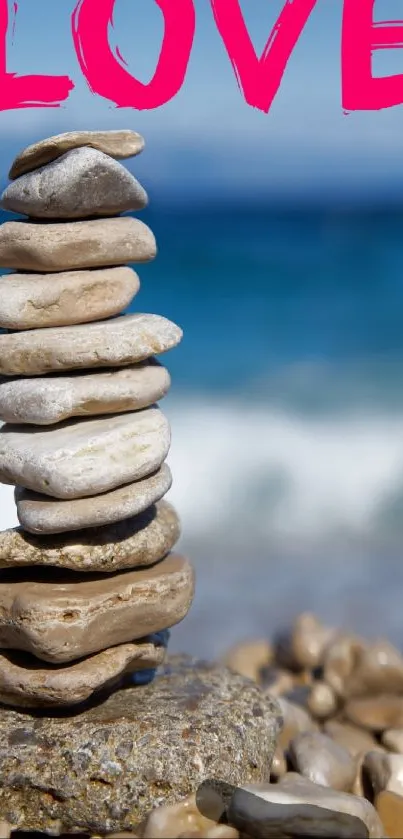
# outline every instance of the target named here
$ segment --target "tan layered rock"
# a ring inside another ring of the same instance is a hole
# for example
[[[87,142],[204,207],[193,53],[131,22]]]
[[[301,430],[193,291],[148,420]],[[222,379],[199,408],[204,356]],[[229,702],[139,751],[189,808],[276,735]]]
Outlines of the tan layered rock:
[[[0,226],[0,264],[5,268],[35,272],[54,272],[123,265],[127,263],[146,262],[155,258],[157,249],[154,235],[144,223],[137,219],[128,216],[115,218],[58,223],[33,223],[20,221],[6,222]]]
[[[169,467],[164,463],[154,474],[114,490],[92,497],[62,501],[18,487],[15,492],[18,519],[23,528],[30,534],[53,534],[99,527],[123,521],[144,511],[166,494],[172,485],[172,477]]]
[[[180,522],[175,510],[167,501],[161,501],[157,505],[149,507],[142,513],[117,524],[69,533],[56,537],[33,536],[18,528],[0,532],[0,568],[5,569],[45,566],[50,569],[62,568],[86,574],[93,573],[111,573],[153,564],[163,558],[174,547],[180,536]]]
[[[170,445],[170,429],[168,421],[156,406],[142,411],[93,419],[71,420],[45,429],[32,426],[3,426],[0,431],[0,480],[4,483],[19,485],[37,492],[61,499],[77,499],[102,493],[152,474],[159,468],[167,456]]]
[[[157,635],[136,643],[121,645],[108,649],[65,667],[45,667],[27,653],[0,652],[0,702],[6,705],[26,708],[60,706],[71,706],[83,702],[102,689],[109,690],[121,681],[126,674],[158,668],[163,662],[166,654],[163,638]]]
[[[132,366],[114,370],[61,376],[50,375],[42,378],[4,380],[0,385],[0,417],[4,422],[11,423],[46,425],[54,424],[73,417],[85,417],[134,411],[148,407],[162,399],[168,391],[171,383],[170,376],[166,368],[151,359]]]
[[[109,131],[74,131],[62,133],[40,141],[29,146],[20,152],[14,161],[9,174],[11,180],[48,163],[58,158],[70,150],[76,148],[89,147],[100,151],[116,159],[126,159],[137,155],[144,149],[144,140],[140,134],[130,130],[113,130]]]
[[[61,371],[131,365],[168,351],[179,344],[183,335],[182,330],[172,322],[160,316],[149,314],[138,314],[119,317],[96,323],[27,331],[0,335],[0,374],[7,376],[34,376]]]
[[[130,267],[112,268],[65,272],[50,275],[44,274],[10,274],[0,277],[0,327],[13,330],[24,330],[48,327],[54,327],[86,323],[115,316],[128,307],[141,286],[138,276]]]
[[[53,663],[62,663],[72,661],[119,644],[124,644],[170,627],[181,621],[189,610],[194,595],[194,574],[190,563],[180,555],[172,554],[147,570],[126,571],[114,576],[88,577],[54,572],[51,581],[37,571],[25,572],[23,580],[19,571],[4,571],[0,584],[0,648],[23,650],[31,653],[41,660]]]

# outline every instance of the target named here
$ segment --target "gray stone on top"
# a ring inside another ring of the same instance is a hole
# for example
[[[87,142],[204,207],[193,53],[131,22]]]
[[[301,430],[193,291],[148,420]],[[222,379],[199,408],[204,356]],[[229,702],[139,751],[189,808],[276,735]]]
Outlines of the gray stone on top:
[[[129,306],[140,287],[139,277],[129,266],[112,268],[65,272],[53,274],[11,274],[0,276],[0,327],[13,330],[23,330],[79,324],[100,320],[117,315]]]
[[[0,569],[7,569],[45,566],[49,568],[59,567],[85,574],[94,573],[114,573],[124,570],[148,566],[160,560],[171,551],[180,537],[180,522],[174,508],[167,502],[162,501],[149,507],[141,513],[118,523],[74,532],[65,533],[61,536],[35,536],[27,533],[19,527],[0,532]]]
[[[149,476],[105,493],[81,499],[60,500],[16,486],[15,494],[18,520],[26,532],[33,534],[54,534],[100,527],[122,521],[143,512],[166,494],[172,486],[172,476],[168,464],[164,463],[156,472]]]
[[[182,330],[172,322],[158,315],[148,314],[138,314],[119,317],[104,321],[89,324],[50,328],[45,330],[39,329],[0,335],[0,374],[7,376],[35,376],[59,371],[109,367],[125,367],[145,360],[150,357],[164,353],[178,345],[182,339]]]
[[[43,425],[50,425],[72,417],[86,417],[99,415],[121,413],[145,408],[157,402],[165,396],[170,386],[170,377],[167,369],[154,360],[154,358],[136,365],[113,370],[63,376],[57,375],[24,379],[3,380],[0,384],[0,419],[8,423]]]
[[[15,159],[9,173],[9,178],[12,180],[26,173],[42,166],[56,159],[72,149],[88,147],[98,150],[115,159],[126,159],[137,155],[144,149],[144,140],[141,135],[131,130],[111,130],[107,131],[73,131],[59,134],[35,143],[22,150]]]
[[[10,221],[0,225],[0,265],[4,268],[34,272],[59,272],[89,268],[119,266],[128,263],[142,263],[154,259],[157,251],[155,238],[151,230],[140,220],[127,216],[60,223],[38,223],[23,221]]]
[[[133,175],[121,164],[102,152],[86,147],[71,150],[54,161],[13,181],[2,194],[1,205],[3,209],[35,218],[58,219],[83,219],[90,216],[111,216],[128,211],[135,211],[144,208],[148,202],[147,194]]]
[[[0,810],[4,821],[13,819],[13,829],[53,832],[56,825],[63,825],[63,832],[78,830],[101,835],[121,831],[133,832],[155,806],[174,803],[195,791],[206,777],[218,778],[236,785],[266,780],[280,724],[278,708],[273,700],[264,696],[258,686],[222,667],[184,657],[170,657],[150,684],[115,692],[105,701],[78,714],[46,717],[0,708]]]
[[[95,419],[68,420],[56,426],[44,429],[33,426],[3,425],[0,431],[0,479],[3,483],[22,486],[43,494],[62,499],[84,498],[106,492],[152,474],[159,468],[167,456],[170,445],[170,428],[167,420],[157,406],[145,410]]]

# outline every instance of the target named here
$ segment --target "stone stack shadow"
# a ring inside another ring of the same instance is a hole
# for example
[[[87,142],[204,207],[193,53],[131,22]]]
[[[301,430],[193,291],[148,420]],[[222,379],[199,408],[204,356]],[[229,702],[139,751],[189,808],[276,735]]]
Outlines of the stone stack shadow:
[[[140,279],[128,263],[145,263],[156,257],[156,243],[152,231],[138,219],[122,213],[141,210],[148,203],[146,192],[119,160],[141,153],[145,142],[133,131],[73,132],[45,140],[24,150],[15,160],[10,173],[11,182],[2,195],[2,208],[29,218],[4,223],[0,228],[0,266],[14,271],[0,279],[0,340],[0,417],[5,423],[0,432],[0,481],[14,486],[18,517],[21,527],[0,533],[0,702],[19,708],[73,707],[121,683],[124,676],[157,668],[164,661],[169,629],[184,618],[190,608],[194,591],[194,571],[186,559],[172,551],[181,533],[177,512],[163,499],[173,481],[166,460],[170,445],[170,425],[156,403],[170,390],[170,374],[155,357],[175,347],[182,338],[181,328],[157,314],[122,315],[140,289]]]

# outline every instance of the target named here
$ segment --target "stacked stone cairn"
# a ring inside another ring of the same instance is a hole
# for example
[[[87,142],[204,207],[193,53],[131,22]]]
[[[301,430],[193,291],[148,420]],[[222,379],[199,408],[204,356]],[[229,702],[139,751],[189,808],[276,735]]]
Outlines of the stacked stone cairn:
[[[1,277],[0,294],[0,412],[0,482],[14,486],[18,517],[21,527],[0,533],[0,703],[18,708],[75,707],[100,692],[101,696],[140,670],[153,671],[164,661],[168,629],[183,619],[191,606],[195,578],[188,560],[172,552],[181,532],[177,513],[163,498],[171,486],[171,473],[165,462],[170,446],[170,424],[155,403],[166,394],[171,384],[167,370],[154,358],[178,345],[183,335],[179,327],[156,314],[122,315],[139,290],[139,277],[127,263],[146,263],[157,255],[153,232],[140,220],[124,213],[141,210],[149,201],[143,187],[118,160],[136,156],[143,148],[143,139],[133,131],[73,132],[44,140],[24,150],[14,162],[2,201],[2,208],[29,218],[5,222],[0,228],[0,266],[14,271]]]

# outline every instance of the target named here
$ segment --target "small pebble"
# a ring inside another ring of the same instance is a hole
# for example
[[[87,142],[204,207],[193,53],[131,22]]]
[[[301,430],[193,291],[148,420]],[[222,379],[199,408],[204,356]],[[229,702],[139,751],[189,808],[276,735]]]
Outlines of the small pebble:
[[[266,639],[262,639],[236,645],[227,654],[223,662],[225,666],[238,674],[257,682],[260,682],[260,675],[262,668],[270,666],[273,659],[273,650],[271,645]]]
[[[270,774],[271,780],[277,780],[285,775],[287,771],[287,763],[285,758],[283,749],[278,745],[273,757]]]
[[[195,795],[192,795],[187,798],[175,804],[171,805],[162,806],[154,810],[149,817],[146,823],[143,833],[143,839],[170,839],[182,836],[188,837],[194,834],[198,836],[203,836],[205,831],[217,825],[212,821],[201,814],[197,807]]]
[[[346,684],[357,666],[360,655],[365,648],[364,642],[353,635],[345,634],[339,634],[327,647],[324,658],[324,680],[334,691],[336,695],[343,698],[346,694]]]
[[[312,686],[307,701],[307,707],[313,717],[319,720],[324,720],[332,716],[337,712],[338,704],[336,694],[330,685],[323,681],[316,681]]]
[[[373,792],[374,798],[381,792],[386,790],[403,796],[403,755],[377,752],[368,752],[363,762],[362,769],[369,781]]]
[[[288,700],[281,696],[277,699],[284,721],[284,726],[280,734],[278,743],[283,749],[287,749],[290,742],[297,734],[307,731],[313,731],[317,730],[317,725],[305,709],[288,701]]]
[[[373,697],[372,696],[352,699],[347,702],[344,709],[344,714],[349,721],[364,728],[380,733],[387,729],[403,726],[403,697],[386,694]]]
[[[390,729],[383,732],[381,740],[383,745],[390,751],[403,754],[403,728],[399,728],[395,729]]]
[[[370,733],[350,724],[344,722],[340,722],[336,720],[329,720],[324,725],[324,732],[330,736],[333,740],[345,748],[349,752],[351,756],[357,756],[366,752],[375,750],[377,744],[374,738]]]

